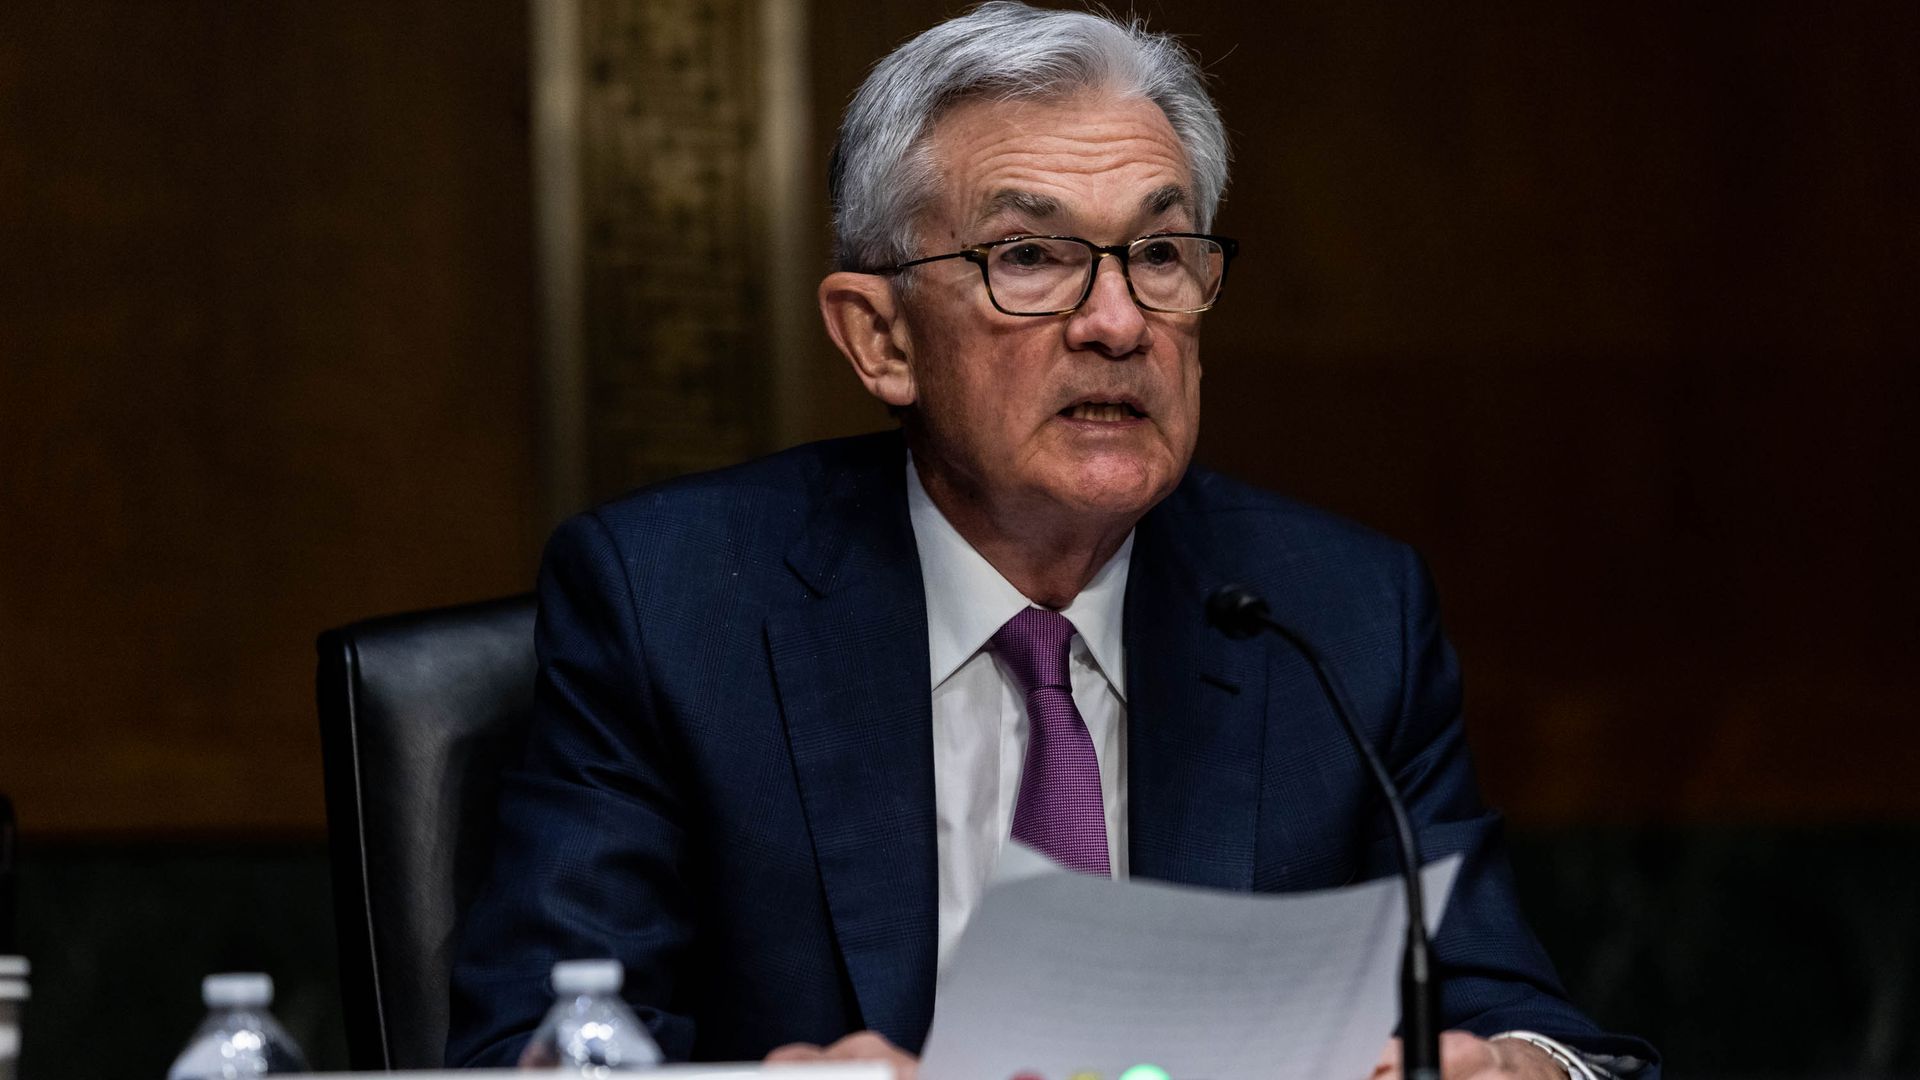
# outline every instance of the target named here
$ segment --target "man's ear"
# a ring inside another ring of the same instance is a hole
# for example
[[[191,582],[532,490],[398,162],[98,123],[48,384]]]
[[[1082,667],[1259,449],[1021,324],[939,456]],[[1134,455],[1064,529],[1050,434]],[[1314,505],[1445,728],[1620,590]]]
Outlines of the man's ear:
[[[819,305],[828,334],[850,362],[869,393],[891,407],[903,408],[914,404],[917,395],[910,353],[910,339],[896,293],[888,279],[878,275],[836,271],[823,278],[818,290]]]

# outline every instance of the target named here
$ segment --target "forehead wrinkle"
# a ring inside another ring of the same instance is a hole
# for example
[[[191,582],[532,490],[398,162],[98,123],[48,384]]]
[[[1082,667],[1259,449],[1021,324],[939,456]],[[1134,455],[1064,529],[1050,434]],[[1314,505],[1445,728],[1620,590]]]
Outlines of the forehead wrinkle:
[[[946,221],[924,220],[946,239],[977,243],[979,233],[999,226],[991,216],[1045,218],[1117,235],[1131,228],[1118,218],[1165,218],[1168,211],[1192,207],[1190,168],[1181,145],[1158,107],[1144,100],[1093,97],[1048,103],[974,101],[961,105],[938,121],[927,146],[940,179],[938,201],[944,205]],[[1122,196],[1114,186],[1132,189]]]
[[[1147,140],[1127,140],[1119,145],[1109,144],[1090,154],[1035,154],[1028,149],[996,148],[974,157],[971,170],[943,169],[945,178],[963,188],[985,183],[993,193],[980,201],[980,221],[997,212],[1014,211],[1049,217],[1065,213],[1078,195],[1079,183],[1088,178],[1131,174],[1152,187],[1137,203],[1152,212],[1190,206],[1184,161]]]
[[[963,147],[956,147],[983,172],[994,172],[1009,160],[1045,162],[1048,171],[1066,174],[1097,174],[1131,166],[1184,169],[1186,164],[1177,147],[1166,146],[1162,140],[1138,133],[1111,134],[1103,133],[1050,134],[1018,136],[1001,131],[971,140]]]

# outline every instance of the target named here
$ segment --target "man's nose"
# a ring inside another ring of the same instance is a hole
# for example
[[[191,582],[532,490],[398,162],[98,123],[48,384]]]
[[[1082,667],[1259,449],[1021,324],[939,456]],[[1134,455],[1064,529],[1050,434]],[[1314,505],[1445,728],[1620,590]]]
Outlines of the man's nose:
[[[1134,303],[1119,258],[1103,255],[1096,264],[1093,288],[1086,300],[1069,318],[1067,325],[1068,342],[1071,347],[1096,351],[1111,359],[1122,359],[1139,351],[1148,340],[1148,324],[1141,309]]]

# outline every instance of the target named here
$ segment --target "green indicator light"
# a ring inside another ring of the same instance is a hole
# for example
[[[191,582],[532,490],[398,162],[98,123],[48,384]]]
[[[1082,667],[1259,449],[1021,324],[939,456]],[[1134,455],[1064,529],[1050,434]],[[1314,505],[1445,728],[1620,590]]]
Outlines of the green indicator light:
[[[1139,1064],[1129,1068],[1120,1075],[1119,1080],[1171,1080],[1170,1074],[1164,1069],[1152,1064]]]

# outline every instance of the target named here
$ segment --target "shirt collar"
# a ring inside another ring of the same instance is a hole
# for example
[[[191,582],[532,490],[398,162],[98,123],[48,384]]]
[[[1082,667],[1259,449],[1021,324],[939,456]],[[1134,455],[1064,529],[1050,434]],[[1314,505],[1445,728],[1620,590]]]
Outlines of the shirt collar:
[[[982,648],[1009,619],[1032,604],[962,537],[927,494],[909,453],[906,466],[909,510],[925,588],[932,686],[938,687]],[[1069,618],[1095,665],[1124,702],[1126,691],[1122,618],[1134,535],[1130,530],[1123,543],[1061,614]]]

